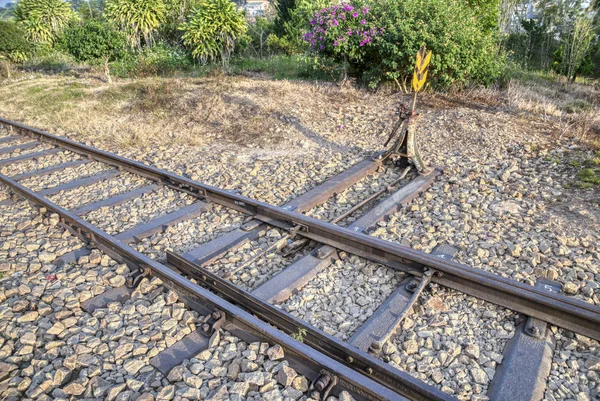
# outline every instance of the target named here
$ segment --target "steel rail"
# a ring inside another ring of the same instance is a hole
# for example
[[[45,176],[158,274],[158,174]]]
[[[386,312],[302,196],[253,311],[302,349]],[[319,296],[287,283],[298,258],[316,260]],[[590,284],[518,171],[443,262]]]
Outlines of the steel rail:
[[[270,225],[289,230],[296,230],[297,234],[419,277],[427,267],[436,271],[432,281],[441,285],[547,322],[600,341],[600,307],[572,298],[557,294],[553,294],[523,283],[428,254],[397,244],[392,243],[325,222],[291,211],[217,188],[91,147],[8,120],[0,118],[0,122],[25,131],[55,145],[180,189],[208,201],[212,201],[248,214]]]
[[[197,280],[223,298],[243,307],[253,314],[270,323],[289,334],[301,334],[304,343],[336,360],[348,365],[402,395],[413,400],[455,400],[455,398],[430,385],[426,384],[406,373],[394,368],[378,359],[312,326],[298,318],[240,288],[223,278],[203,267],[196,265],[183,257],[167,250],[168,263],[187,275]]]
[[[312,366],[312,370],[317,372],[324,370],[337,376],[342,387],[365,399],[372,400],[391,400],[406,401],[405,397],[335,360],[282,332],[277,328],[266,323],[239,307],[234,305],[208,290],[191,281],[172,269],[144,255],[99,229],[75,214],[57,205],[8,177],[0,173],[0,181],[31,202],[59,215],[61,224],[74,234],[86,242],[90,242],[113,258],[134,268],[150,269],[153,275],[161,279],[164,285],[181,295],[191,308],[204,312],[203,304],[225,313],[229,321],[237,323],[238,327],[247,328],[261,337],[285,348],[287,358],[298,358]]]

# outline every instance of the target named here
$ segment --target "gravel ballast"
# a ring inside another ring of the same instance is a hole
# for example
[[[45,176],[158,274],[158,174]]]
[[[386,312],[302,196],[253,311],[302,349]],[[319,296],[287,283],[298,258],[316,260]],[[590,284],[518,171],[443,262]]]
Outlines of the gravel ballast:
[[[566,294],[600,306],[600,211],[597,204],[598,188],[581,189],[577,187],[580,169],[591,164],[595,154],[568,139],[558,139],[553,127],[530,116],[523,117],[499,108],[478,109],[454,105],[424,110],[419,124],[422,153],[427,161],[446,170],[429,191],[371,231],[371,235],[428,252],[438,244],[448,243],[458,247],[457,261],[530,284],[542,277],[560,281]],[[281,121],[287,140],[274,147],[242,146],[217,143],[190,148],[178,145],[138,149],[125,149],[98,144],[106,149],[195,179],[279,206],[354,164],[383,143],[382,121],[389,121],[398,97],[378,97],[376,101],[361,101],[351,98],[320,105],[321,110],[286,103],[286,116]],[[483,400],[507,340],[514,334],[514,314],[465,296],[433,287],[426,292],[411,326],[387,349],[384,359],[462,399]],[[350,336],[396,286],[403,276],[350,255],[325,271],[282,306],[316,326],[343,338]],[[598,343],[560,330],[545,399],[590,401],[598,397],[597,360],[600,356]],[[160,260],[168,248],[182,253],[240,225],[242,218],[232,215],[219,220],[220,212],[209,211],[197,218],[170,228],[163,234],[151,237],[134,246]],[[87,218],[114,234],[188,203],[191,199],[165,194],[166,201],[151,198],[92,214]],[[48,247],[44,228],[21,237],[0,260],[9,277],[25,278],[30,264],[25,239]],[[377,189],[360,185],[335,201],[349,204]],[[106,187],[87,199],[83,193],[71,196],[66,202],[81,205],[102,197],[111,190]],[[16,209],[3,209],[0,223],[21,217]],[[78,247],[65,237],[60,239],[68,244],[48,253],[64,253]],[[448,311],[430,308],[431,299],[439,299]],[[104,275],[90,275],[90,281],[104,283]],[[96,269],[119,269],[106,261]],[[225,346],[238,350],[239,344],[229,339]],[[315,215],[328,217],[328,206]],[[378,283],[362,284],[374,276]],[[0,189],[0,201],[8,194]],[[10,339],[3,337],[2,350]],[[336,283],[343,287],[336,293]]]

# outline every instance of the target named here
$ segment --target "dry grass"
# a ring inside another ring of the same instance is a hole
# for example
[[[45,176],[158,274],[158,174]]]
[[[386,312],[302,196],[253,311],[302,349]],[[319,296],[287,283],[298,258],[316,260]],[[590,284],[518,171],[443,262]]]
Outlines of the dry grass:
[[[187,78],[160,79],[154,78],[118,82],[109,86],[97,79],[45,76],[6,82],[0,88],[0,115],[32,125],[64,133],[83,140],[99,141],[120,146],[147,147],[163,143],[177,144],[205,145],[214,141],[261,146],[276,145],[289,137],[288,124],[281,124],[285,117],[298,115],[312,107],[324,114],[329,107],[361,100],[362,94],[357,90],[282,81],[259,80],[240,77],[216,76],[201,79]]]
[[[307,139],[335,146],[341,129],[359,145],[365,135],[373,137],[383,130],[399,100],[409,96],[382,91],[375,93],[350,87],[341,88],[333,84],[295,81],[276,81],[267,79],[214,75],[206,78],[152,78],[133,80],[119,80],[110,86],[94,77],[35,76],[14,81],[4,81],[0,87],[0,115],[82,140],[99,144],[144,148],[165,144],[208,145],[214,143],[230,143],[252,147],[278,147],[285,141],[297,143]],[[475,88],[457,93],[423,95],[419,101],[420,108],[447,108],[464,107],[487,110],[494,109],[524,117],[536,124],[543,123],[549,126],[557,138],[573,137],[600,146],[600,91],[592,86],[576,84],[566,85],[543,79],[528,80],[510,81],[506,88]]]
[[[543,121],[551,125],[553,132],[558,139],[573,138],[596,148],[600,147],[600,89],[592,85],[585,85],[577,83],[568,84],[554,80],[541,78],[531,79],[511,79],[505,88],[474,88],[452,96],[457,100],[461,99],[490,107],[505,107],[510,111]]]

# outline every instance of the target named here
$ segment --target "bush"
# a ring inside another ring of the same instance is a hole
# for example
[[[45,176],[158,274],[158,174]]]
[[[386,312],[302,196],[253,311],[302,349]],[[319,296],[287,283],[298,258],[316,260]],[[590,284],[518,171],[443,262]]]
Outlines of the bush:
[[[263,17],[257,17],[254,23],[248,24],[248,30],[247,39],[248,43],[245,47],[252,50],[252,56],[264,57],[266,52],[272,51],[270,46],[269,37],[273,37],[274,26],[273,22]],[[242,42],[240,45],[244,45]]]
[[[275,33],[269,40],[275,48],[285,52],[289,55],[296,53],[302,52],[307,49],[306,43],[302,37],[306,30],[307,22],[314,17],[314,13],[332,4],[333,0],[294,0],[294,2],[286,1],[278,5],[277,11],[278,13],[275,22]]]
[[[161,43],[149,48],[144,48],[142,51],[125,53],[119,60],[111,64],[111,70],[114,75],[121,77],[145,77],[154,75],[169,76],[184,71],[189,71],[194,67],[193,62],[187,53],[178,48]]]
[[[297,55],[289,56],[281,54],[266,58],[244,57],[232,58],[231,63],[231,73],[235,74],[246,75],[250,73],[267,74],[275,79],[282,80],[284,79],[289,80],[308,79],[315,80],[331,80],[330,76],[326,75],[322,68],[317,68],[312,57],[304,55]]]
[[[60,47],[64,49],[78,61],[96,63],[100,61],[112,61],[118,59],[123,55],[125,46],[125,38],[121,33],[106,23],[96,20],[88,20],[81,24],[71,25],[64,33],[64,35],[60,42]]]
[[[236,41],[246,33],[247,29],[246,22],[243,14],[236,10],[235,4],[229,0],[203,0],[195,10],[189,20],[181,26],[183,43],[191,48],[193,56],[205,63],[209,60],[220,60],[226,65],[235,47]]]
[[[26,33],[27,38],[33,42],[52,45],[59,36],[62,31],[76,15],[70,3],[62,0],[20,0],[15,9],[15,15],[16,19],[21,25]]]
[[[37,46],[31,56],[23,64],[23,69],[40,72],[51,73],[63,73],[73,69],[77,66],[76,62],[71,55],[57,49],[54,49],[48,46]]]
[[[371,86],[375,86],[383,80],[408,81],[413,71],[415,54],[425,44],[433,53],[429,75],[431,84],[437,87],[445,87],[470,83],[489,83],[499,75],[504,61],[502,56],[498,56],[498,48],[494,33],[484,28],[476,12],[463,1],[451,0],[408,0],[401,2],[393,0],[372,1],[371,20],[384,30],[382,34],[376,37],[362,58],[363,62],[355,61],[352,66],[355,74]]]
[[[310,44],[310,49],[318,55],[327,57],[339,62],[343,60],[343,79],[346,79],[348,62],[355,64],[363,62],[367,49],[375,37],[383,33],[383,29],[375,26],[370,22],[369,8],[362,0],[356,0],[349,4],[340,4],[319,10],[309,22],[312,29],[304,35],[304,40]]]
[[[31,47],[25,38],[25,32],[15,23],[7,21],[0,21],[0,58],[4,58],[13,63],[24,62],[31,50]]]

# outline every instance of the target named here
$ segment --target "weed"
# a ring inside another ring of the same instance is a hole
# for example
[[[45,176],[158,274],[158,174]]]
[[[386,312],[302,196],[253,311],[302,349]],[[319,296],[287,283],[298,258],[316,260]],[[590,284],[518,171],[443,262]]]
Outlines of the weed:
[[[560,158],[556,157],[545,157],[544,160],[554,164],[559,164],[561,162]]]
[[[588,111],[593,109],[593,105],[586,100],[582,99],[577,99],[570,102],[566,104],[564,108],[567,113],[571,114],[575,113]]]
[[[577,177],[581,182],[586,183],[593,185],[600,185],[600,176],[597,175],[595,170],[591,168],[584,168],[578,173]]]
[[[297,332],[296,333],[292,333],[291,336],[292,337],[298,341],[301,342],[303,342],[306,335],[306,329],[302,328],[299,327]]]
[[[304,56],[289,56],[280,55],[267,58],[262,58],[244,57],[231,60],[231,74],[242,75],[250,73],[258,74],[260,73],[268,75],[278,80],[286,79],[291,80],[307,79],[326,80],[331,80],[331,77],[323,72],[322,70],[317,68],[311,58]]]
[[[577,160],[570,160],[568,164],[572,167],[578,168],[581,167],[581,162]]]

